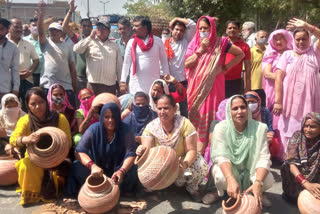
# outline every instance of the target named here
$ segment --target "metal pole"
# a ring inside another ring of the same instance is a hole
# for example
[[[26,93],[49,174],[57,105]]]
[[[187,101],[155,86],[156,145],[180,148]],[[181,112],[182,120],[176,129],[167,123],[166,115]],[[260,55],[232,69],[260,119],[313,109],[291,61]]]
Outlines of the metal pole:
[[[90,18],[89,4],[89,0],[87,0],[87,17]]]

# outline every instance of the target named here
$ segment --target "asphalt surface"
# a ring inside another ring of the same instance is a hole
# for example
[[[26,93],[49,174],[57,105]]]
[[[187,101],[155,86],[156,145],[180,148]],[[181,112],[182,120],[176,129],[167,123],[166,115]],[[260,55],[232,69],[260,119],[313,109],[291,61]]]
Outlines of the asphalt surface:
[[[192,200],[184,189],[173,186],[168,188],[168,189],[147,194],[140,198],[146,200],[147,204],[147,209],[136,213],[159,214],[194,214],[192,213],[211,214],[215,213],[218,214],[222,213],[221,200],[212,205],[211,206],[193,202]],[[288,203],[281,198],[282,190],[280,176],[280,163],[274,162],[271,170],[276,181],[273,187],[266,193],[273,205],[269,208],[264,208],[262,213],[283,214],[299,214],[298,208],[294,205]],[[19,201],[20,195],[15,192],[16,185],[5,187],[0,187],[0,214],[17,214],[34,213],[38,211],[43,204],[41,203],[24,207],[24,206],[19,205]],[[139,199],[132,197],[121,197],[119,201],[128,201],[132,200],[136,201]],[[115,210],[113,213],[117,213]]]

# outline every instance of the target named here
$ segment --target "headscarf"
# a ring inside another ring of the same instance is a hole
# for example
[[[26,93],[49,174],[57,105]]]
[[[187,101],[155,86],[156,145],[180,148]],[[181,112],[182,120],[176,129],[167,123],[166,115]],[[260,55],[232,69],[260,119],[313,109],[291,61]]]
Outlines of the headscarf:
[[[26,114],[21,108],[21,105],[19,101],[17,96],[11,93],[7,93],[9,94],[6,94],[2,97],[1,102],[2,107],[0,111],[0,122],[1,126],[5,129],[6,133],[7,136],[10,137],[14,130],[16,126],[16,124],[19,118]],[[9,99],[14,99],[14,100],[18,105],[17,107],[11,108],[6,108],[6,105]]]
[[[270,35],[268,40],[269,44],[266,49],[262,62],[262,72],[269,63],[272,67],[272,72],[275,73],[277,69],[276,66],[281,56],[276,49],[274,43],[274,37],[279,34],[282,34],[286,40],[287,41],[287,45],[286,49],[288,50],[292,50],[293,46],[293,39],[292,34],[291,34],[287,31],[283,29],[278,29],[280,30],[273,31]],[[274,80],[267,79],[263,74],[262,76],[262,81],[263,89],[264,89],[267,96],[266,99],[266,105],[269,110],[272,110],[273,108],[274,103],[275,99],[274,87]]]
[[[213,51],[214,50],[217,39],[216,30],[216,26],[213,18],[209,16],[202,16],[198,19],[197,24],[197,30],[193,38],[190,42],[188,46],[188,49],[185,58],[187,58],[193,54],[199,48],[201,43],[201,39],[199,30],[199,26],[200,22],[203,18],[207,18],[209,20],[210,24],[210,31],[209,36],[208,38],[210,42],[209,47],[212,47]]]
[[[75,111],[73,107],[70,103],[68,99],[68,95],[67,95],[66,91],[63,86],[57,83],[55,83],[50,86],[47,97],[48,102],[50,110],[51,112],[53,109],[53,104],[54,104],[52,100],[52,91],[55,89],[52,89],[56,86],[63,89],[64,91],[64,99],[62,103],[63,106],[61,111],[60,109],[59,112],[64,114],[67,119],[69,123],[71,128],[73,128],[76,123],[75,116]]]
[[[51,112],[53,108],[52,93],[53,89],[54,91],[53,87],[58,86],[58,87],[63,89],[65,93],[64,94],[64,101],[62,103],[64,107],[63,106],[63,111],[60,112],[62,113],[64,112],[66,108],[73,109],[74,109],[70,103],[68,99],[68,97],[66,91],[63,86],[57,83],[51,85],[48,91],[47,99],[49,104],[49,105]]]
[[[225,112],[226,106],[228,99],[228,98],[224,100],[219,104],[218,109],[218,111],[216,113],[216,118],[219,122],[223,120],[225,120]]]
[[[146,105],[141,107],[134,104],[133,107],[133,111],[122,121],[125,123],[129,124],[129,125],[134,133],[135,136],[141,136],[145,126],[151,121],[157,117],[158,116],[156,112],[155,112],[150,108],[149,104]],[[144,97],[148,102],[149,100],[148,95],[143,92],[138,92],[138,93],[142,93],[138,97]],[[135,99],[137,96],[137,94],[136,92]]]
[[[307,139],[304,134],[303,130],[305,122],[309,119],[320,125],[320,113],[311,112],[306,115],[303,119],[301,125],[301,130],[295,132],[290,140],[286,154],[286,158],[285,162],[289,164],[296,164],[300,169],[302,174],[310,181],[314,179],[316,175],[318,176],[319,169],[320,153],[320,135],[316,138],[314,144]]]
[[[245,93],[244,97],[247,98],[253,98],[257,101],[258,105],[258,107],[256,111],[254,112],[252,112],[252,117],[253,119],[261,122],[261,99],[259,95],[255,92],[254,91],[250,91],[246,93]]]
[[[310,45],[310,32],[308,32],[309,38],[309,47],[303,50],[296,47],[295,42],[293,45],[293,51],[302,55],[295,60],[294,60],[290,67],[291,67],[290,71],[287,66],[286,72],[287,86],[284,90],[282,101],[283,106],[283,110],[282,114],[286,118],[293,117],[299,121],[303,118],[306,113],[317,108],[315,108],[310,107],[313,105],[317,107],[317,102],[313,101],[314,86],[312,82],[310,87],[310,76],[313,72],[315,73],[319,73],[319,68],[318,63],[315,62],[314,59],[318,58],[317,53],[314,52]],[[305,101],[309,101],[309,105],[305,105]],[[282,59],[279,62],[280,65],[282,63]],[[304,108],[300,108],[300,106],[304,106]],[[295,32],[299,29],[297,29],[293,32]]]
[[[123,95],[118,98],[120,102],[121,106],[121,112],[122,112],[126,109],[130,109],[132,105],[134,100],[134,96],[131,94],[126,94],[124,95]]]
[[[87,88],[83,88],[85,89],[80,90],[78,96],[78,98],[80,102],[80,107],[79,107],[84,113],[84,118],[86,118],[92,105],[92,103],[95,97],[94,93],[91,89]],[[85,100],[81,100],[81,92],[84,90],[86,90],[90,92],[91,93],[91,97],[89,99]],[[98,121],[99,120],[94,117],[92,117],[90,121],[90,125]]]
[[[39,96],[45,101],[46,105],[46,109],[45,118],[44,120],[41,120],[33,114],[29,108],[28,102],[26,102],[27,106],[28,113],[29,117],[29,123],[31,132],[34,132],[41,128],[49,126],[57,127],[59,122],[59,113],[56,111],[50,111],[48,102],[42,89],[38,87],[33,87],[28,91],[26,97],[29,93],[33,94],[30,96],[35,95]]]
[[[219,141],[223,140],[224,147],[218,147],[216,142],[211,147],[211,159],[215,159],[216,157],[221,156],[228,158],[232,164],[232,171],[234,176],[239,184],[242,191],[246,189],[250,186],[250,177],[254,175],[257,161],[259,157],[262,146],[264,142],[267,129],[266,125],[256,121],[252,119],[251,113],[248,107],[248,119],[246,124],[246,128],[241,132],[237,131],[233,122],[231,112],[231,104],[233,100],[237,97],[241,97],[245,100],[243,96],[239,95],[235,95],[228,99],[226,109],[226,120],[220,122],[216,125],[215,130],[223,130],[224,135],[222,139],[218,139],[213,133],[213,138],[212,142]]]
[[[77,153],[78,152],[86,153],[97,165],[103,169],[107,176],[111,177],[113,173],[117,170],[122,166],[123,162],[126,158],[135,156],[136,146],[134,136],[129,126],[121,121],[120,108],[114,103],[106,103],[102,108],[100,113],[100,117],[99,122],[95,123],[90,126],[82,137],[76,149]],[[104,126],[104,115],[107,110],[110,110],[114,119],[115,123],[114,138],[109,142],[107,137],[106,130]]]
[[[280,56],[280,55],[276,49],[275,47],[274,40],[273,41],[275,35],[281,34],[283,35],[287,42],[287,50],[292,50],[293,48],[293,38],[291,34],[286,30],[282,29],[280,29],[273,31],[270,35],[268,41],[268,45],[264,54],[263,61],[261,62],[273,65],[272,64],[275,59]],[[265,66],[265,64],[262,65]]]
[[[210,42],[206,53],[202,54],[198,59],[197,64],[192,68],[186,70],[186,77],[188,81],[188,87],[187,91],[188,97],[188,105],[189,117],[192,122],[198,113],[202,105],[205,101],[209,95],[214,84],[215,80],[218,75],[224,75],[221,73],[219,73],[218,65],[222,64],[226,54],[225,50],[230,41],[224,38],[217,38],[216,31],[216,26],[213,18],[209,16],[203,16],[198,19],[197,26],[197,31],[189,45],[186,53],[185,58],[187,58],[196,52],[196,50],[200,47],[201,41],[200,33],[199,28],[200,23],[203,18],[207,18],[210,23],[210,32],[208,38]],[[224,97],[224,94],[219,94],[223,97]],[[220,92],[224,93],[224,89]]]
[[[300,55],[306,53],[310,50],[311,46],[310,47],[311,41],[311,34],[308,30],[306,33],[308,34],[309,44],[309,45],[306,49],[302,50],[297,47],[294,41],[293,40],[293,49],[296,53]],[[295,33],[300,29],[295,29],[295,32],[294,30],[293,35],[297,34]],[[303,32],[305,31],[301,31],[299,32]],[[294,38],[292,39],[294,40]]]
[[[168,85],[165,81],[161,79],[158,79],[154,81],[151,86],[149,92],[149,101],[150,99],[149,103],[152,110],[155,111],[157,110],[156,105],[156,104],[152,98],[152,89],[156,82],[162,82],[164,94],[170,94]]]

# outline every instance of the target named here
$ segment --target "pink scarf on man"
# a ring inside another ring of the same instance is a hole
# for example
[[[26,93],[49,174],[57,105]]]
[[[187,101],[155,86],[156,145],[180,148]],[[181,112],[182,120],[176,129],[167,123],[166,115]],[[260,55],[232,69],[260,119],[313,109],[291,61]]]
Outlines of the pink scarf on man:
[[[148,51],[152,48],[154,39],[153,40],[153,35],[150,31],[149,38],[149,40],[147,44],[144,44],[144,41],[140,38],[135,35],[137,34],[135,34],[131,37],[135,39],[134,40],[132,46],[131,53],[131,57],[133,64],[133,71],[132,75],[134,76],[136,73],[136,50],[137,44],[141,50],[142,52]]]

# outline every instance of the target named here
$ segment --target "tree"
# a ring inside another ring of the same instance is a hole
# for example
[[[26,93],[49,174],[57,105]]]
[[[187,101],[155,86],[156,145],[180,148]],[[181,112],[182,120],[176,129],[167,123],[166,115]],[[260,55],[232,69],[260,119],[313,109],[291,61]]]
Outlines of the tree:
[[[156,2],[156,1],[146,0],[138,0],[137,2],[133,0],[129,0],[124,4],[123,8],[127,10],[127,16],[132,17],[139,15],[147,16],[152,20],[158,19],[163,20],[171,20],[174,16],[174,14],[172,10],[168,4],[164,1],[157,1],[160,3],[153,3]]]
[[[236,18],[242,22],[247,21],[254,21],[257,25],[257,30],[264,29],[270,32],[276,28],[276,26],[280,27],[284,27],[287,21],[293,17],[298,17],[308,21],[309,22],[315,24],[320,24],[320,2],[319,0],[285,0],[287,1],[279,0],[165,0],[170,5],[176,16],[193,18],[195,21],[202,15],[207,15],[219,17],[220,20],[217,28],[220,33],[225,32],[225,27],[224,23],[229,19]]]

